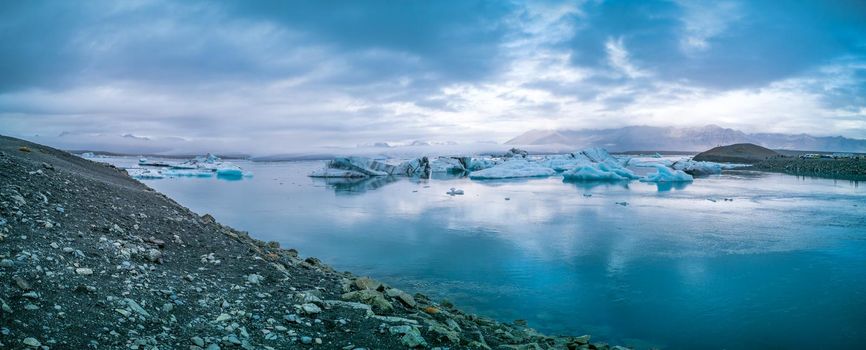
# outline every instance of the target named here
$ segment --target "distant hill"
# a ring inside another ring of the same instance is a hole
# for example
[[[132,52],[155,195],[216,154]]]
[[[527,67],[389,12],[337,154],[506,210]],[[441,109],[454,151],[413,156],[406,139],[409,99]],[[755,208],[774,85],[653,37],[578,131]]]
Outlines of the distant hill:
[[[750,143],[741,143],[730,145],[716,147],[704,152],[697,154],[693,159],[697,161],[725,162],[750,164],[766,160],[779,155],[778,153],[769,149]]]
[[[579,147],[600,146],[615,152],[642,150],[692,151],[703,151],[717,146],[744,143],[750,143],[773,149],[849,152],[866,152],[866,140],[846,138],[841,136],[827,137],[819,137],[803,134],[753,133],[748,134],[738,130],[712,125],[701,127],[689,127],[685,128],[669,127],[631,126],[613,129],[549,130],[531,130],[506,142],[511,145],[541,145],[558,144]]]

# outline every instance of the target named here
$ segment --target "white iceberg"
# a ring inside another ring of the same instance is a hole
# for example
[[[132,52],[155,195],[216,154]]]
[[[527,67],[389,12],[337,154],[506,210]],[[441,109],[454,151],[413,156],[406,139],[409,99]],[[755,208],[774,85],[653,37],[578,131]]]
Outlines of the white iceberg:
[[[132,178],[139,179],[162,179],[166,177],[161,171],[153,169],[137,168],[129,168],[125,170]]]
[[[466,171],[465,160],[458,157],[439,157],[428,163],[430,164],[429,168],[431,173],[461,173]]]
[[[688,174],[695,176],[709,175],[716,174],[720,174],[722,170],[722,165],[718,163],[702,161],[694,161],[690,159],[681,159],[671,164],[671,168],[677,170],[681,170]]]
[[[349,171],[367,176],[384,176],[391,175],[397,168],[396,166],[368,158],[352,156],[350,157],[338,157],[328,162],[326,166],[327,169],[336,169]],[[325,171],[316,174],[326,174],[329,172]],[[330,176],[333,177],[346,177],[344,176]],[[325,176],[314,176],[317,177],[327,177]]]
[[[470,173],[470,179],[501,179],[514,178],[537,177],[543,177],[555,175],[556,171],[539,163],[526,160],[522,158],[516,158],[504,162],[493,167]]]
[[[212,177],[214,174],[214,172],[209,170],[191,169],[182,169],[170,168],[172,169],[163,170],[161,173],[166,176],[171,177]]]
[[[616,164],[611,162],[603,162],[601,163],[589,164],[578,167],[563,173],[563,179],[573,181],[620,181],[638,179],[639,177],[631,171]]]
[[[663,165],[656,165],[657,172],[649,174],[643,178],[640,179],[640,181],[645,182],[689,182],[693,181],[693,177],[681,170],[676,170]]]
[[[229,164],[224,164],[217,168],[216,172],[217,176],[224,177],[241,177],[246,175],[241,168],[235,165]]]

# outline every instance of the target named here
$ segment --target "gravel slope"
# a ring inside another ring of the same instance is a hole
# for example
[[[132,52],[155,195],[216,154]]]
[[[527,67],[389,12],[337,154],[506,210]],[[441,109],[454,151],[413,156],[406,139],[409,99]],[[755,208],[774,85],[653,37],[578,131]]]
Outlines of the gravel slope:
[[[520,324],[507,324],[464,313],[446,302],[436,303],[421,294],[411,295],[370,279],[332,270],[314,258],[301,259],[296,251],[250,238],[248,234],[220,224],[208,215],[200,216],[131,178],[122,170],[18,139],[0,136],[0,328],[0,348],[19,349],[356,349],[447,348],[462,349],[625,349],[589,343],[589,337],[546,337]]]

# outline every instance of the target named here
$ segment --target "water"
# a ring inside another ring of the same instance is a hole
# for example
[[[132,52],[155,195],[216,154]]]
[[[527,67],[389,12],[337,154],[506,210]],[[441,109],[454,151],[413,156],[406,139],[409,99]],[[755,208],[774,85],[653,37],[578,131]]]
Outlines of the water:
[[[323,162],[237,163],[256,176],[239,181],[195,178],[145,181],[149,185],[199,213],[211,213],[220,221],[265,240],[275,240],[308,256],[318,257],[335,268],[373,277],[403,289],[449,299],[459,307],[505,321],[525,318],[533,328],[552,334],[592,334],[594,340],[647,348],[866,348],[866,189],[857,183],[754,172],[733,172],[677,186],[658,186],[634,182],[628,185],[563,183],[561,178],[482,182],[459,178],[421,180],[380,178],[354,185],[331,183],[304,176]],[[463,189],[467,195],[451,197],[445,194],[452,187]]]

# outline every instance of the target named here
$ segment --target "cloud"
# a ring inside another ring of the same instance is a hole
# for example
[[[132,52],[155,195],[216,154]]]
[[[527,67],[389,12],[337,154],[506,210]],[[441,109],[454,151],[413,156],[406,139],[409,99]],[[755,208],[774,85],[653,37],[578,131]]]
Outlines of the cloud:
[[[599,2],[445,1],[428,2],[210,1],[141,0],[121,3],[44,1],[0,2],[0,133],[28,137],[64,147],[95,145],[106,148],[160,143],[160,151],[216,149],[253,153],[278,153],[309,146],[348,146],[373,142],[506,140],[530,128],[614,127],[635,124],[666,125],[718,124],[750,131],[808,132],[866,138],[866,8],[859,2],[792,3],[728,1],[711,3],[684,1]],[[146,142],[122,135],[150,138]]]

